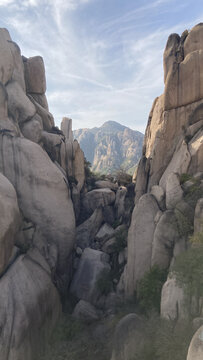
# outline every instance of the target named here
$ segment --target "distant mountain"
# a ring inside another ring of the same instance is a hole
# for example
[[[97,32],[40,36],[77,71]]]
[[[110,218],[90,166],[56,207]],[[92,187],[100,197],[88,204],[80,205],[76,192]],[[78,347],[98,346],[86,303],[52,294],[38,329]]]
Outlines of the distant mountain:
[[[87,160],[91,162],[93,171],[105,174],[111,173],[121,167],[127,172],[132,174],[141,156],[144,135],[142,133],[133,130],[114,121],[107,121],[100,127],[95,127],[91,129],[83,128],[85,129],[79,129],[74,131],[74,138],[78,140]]]

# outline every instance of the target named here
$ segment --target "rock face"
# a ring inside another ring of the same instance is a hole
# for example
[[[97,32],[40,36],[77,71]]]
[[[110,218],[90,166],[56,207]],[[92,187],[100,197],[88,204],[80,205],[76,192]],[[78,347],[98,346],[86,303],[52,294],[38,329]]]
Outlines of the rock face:
[[[143,134],[137,131],[132,130],[114,121],[107,121],[99,128],[74,130],[74,136],[78,141],[86,156],[87,160],[91,162],[93,171],[104,173],[104,174],[111,173],[121,167],[126,171],[131,171],[131,174],[141,155],[141,151],[143,140]]]
[[[72,253],[75,242],[75,217],[72,199],[74,197],[71,176],[75,177],[77,196],[80,201],[80,192],[84,183],[84,156],[78,144],[71,136],[72,128],[65,134],[55,126],[53,116],[49,111],[45,93],[46,89],[46,80],[43,60],[39,55],[28,59],[21,57],[20,49],[11,39],[6,29],[0,29],[0,181],[0,326],[1,330],[0,339],[0,360],[34,360],[39,354],[55,326],[61,312],[60,296],[66,292],[70,281],[72,264]]]
[[[180,36],[176,34],[170,35],[164,53],[164,75],[165,87],[163,95],[155,99],[149,117],[144,139],[143,154],[138,167],[136,179],[135,194],[135,208],[132,215],[131,224],[128,234],[128,258],[123,277],[126,297],[132,295],[136,289],[137,282],[151,266],[156,265],[162,268],[169,269],[179,254],[187,249],[187,243],[193,224],[196,232],[201,231],[202,214],[201,205],[202,192],[201,177],[197,180],[199,175],[203,170],[203,124],[202,120],[203,114],[203,86],[202,79],[203,69],[202,65],[203,47],[202,37],[203,31],[203,24],[198,24],[190,32],[186,31]],[[169,279],[162,290],[162,313],[164,317],[174,318],[179,294]],[[183,186],[188,177],[190,180],[188,186]]]
[[[187,358],[187,360],[200,360],[202,359],[203,349],[203,326],[201,326],[198,330],[193,337],[189,347]]]

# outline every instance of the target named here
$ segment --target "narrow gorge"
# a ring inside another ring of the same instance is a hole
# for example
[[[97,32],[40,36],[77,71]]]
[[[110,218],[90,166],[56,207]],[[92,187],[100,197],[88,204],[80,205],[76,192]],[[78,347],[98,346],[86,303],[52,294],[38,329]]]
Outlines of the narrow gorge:
[[[203,291],[202,287],[203,263],[203,51],[203,23],[180,35],[174,33],[169,36],[163,56],[165,89],[163,94],[155,99],[149,117],[138,167],[132,178],[123,171],[101,176],[92,172],[78,141],[74,139],[71,119],[63,117],[60,129],[56,126],[46,98],[46,79],[43,59],[39,56],[27,58],[21,55],[21,51],[6,29],[0,29],[0,250],[0,360],[6,360],[75,359],[142,360],[180,360],[182,355],[176,358],[163,344],[162,337],[170,327],[172,347],[177,355],[175,347],[178,329],[190,327],[183,350],[184,360],[199,360],[203,358]],[[125,163],[125,156],[129,155],[130,169],[138,160],[138,155],[134,153],[141,144],[143,136],[138,132],[136,140],[131,130],[125,127],[124,146],[122,162]],[[101,159],[101,142],[95,157],[94,170],[100,170],[103,163],[107,173],[114,166],[113,158]],[[63,340],[52,339],[59,325]],[[185,291],[187,283],[191,285],[190,292]],[[195,255],[199,260],[197,272]],[[189,275],[183,273],[183,268],[189,271]],[[190,276],[194,272],[196,279]],[[66,325],[60,327],[60,321]],[[88,347],[88,340],[93,348]],[[157,346],[157,338],[161,339]]]

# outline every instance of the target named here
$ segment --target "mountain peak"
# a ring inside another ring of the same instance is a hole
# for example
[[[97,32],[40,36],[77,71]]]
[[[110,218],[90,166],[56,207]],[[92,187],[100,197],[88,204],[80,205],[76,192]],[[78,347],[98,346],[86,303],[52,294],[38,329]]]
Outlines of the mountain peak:
[[[121,131],[125,129],[127,127],[123,125],[122,125],[119,123],[115,121],[111,120],[107,121],[101,126],[102,129],[106,128],[105,129]]]

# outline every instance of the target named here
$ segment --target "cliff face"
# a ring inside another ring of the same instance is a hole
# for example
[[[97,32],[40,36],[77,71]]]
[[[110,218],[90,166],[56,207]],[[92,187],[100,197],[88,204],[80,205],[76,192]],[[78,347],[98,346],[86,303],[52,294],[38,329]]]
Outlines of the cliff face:
[[[203,196],[202,182],[203,168],[203,64],[202,60],[203,48],[203,24],[198,24],[189,33],[185,31],[181,37],[177,34],[170,35],[164,53],[165,87],[164,94],[155,100],[150,113],[144,141],[143,156],[139,164],[136,182],[136,188],[135,207],[128,236],[128,260],[124,275],[125,291],[126,295],[132,295],[135,291],[137,282],[151,266],[156,264],[163,268],[168,268],[178,254],[187,247],[188,234],[180,234],[180,220],[181,216],[193,229],[200,200]],[[172,301],[167,297],[167,293],[174,293],[174,282],[164,286],[162,298],[162,312],[164,316],[171,315],[172,307],[176,312],[177,290]],[[191,179],[191,183],[187,184],[188,188],[184,187],[184,174]],[[192,189],[192,182],[197,184],[196,190]]]
[[[91,162],[93,171],[105,174],[111,173],[121,167],[126,171],[133,173],[133,171],[141,156],[143,141],[143,134],[137,131],[132,130],[114,121],[107,121],[99,128],[74,130],[74,136],[78,141],[85,154],[87,160]]]
[[[1,330],[0,339],[0,360],[30,360],[36,358],[39,354],[57,321],[61,311],[61,307],[59,293],[63,294],[69,284],[72,264],[71,260],[72,252],[75,241],[75,217],[68,178],[74,177],[77,183],[73,188],[75,204],[79,202],[80,191],[84,183],[84,157],[77,141],[73,141],[71,125],[71,120],[64,118],[62,124],[63,132],[55,127],[53,116],[49,111],[45,93],[46,89],[46,80],[43,59],[39,56],[28,58],[22,57],[19,48],[12,40],[6,29],[0,29],[0,207],[0,326]]]

